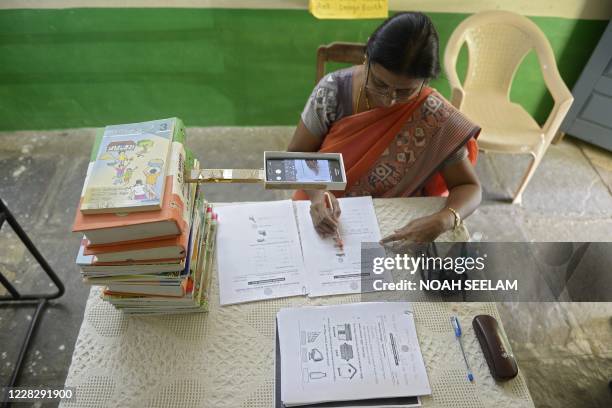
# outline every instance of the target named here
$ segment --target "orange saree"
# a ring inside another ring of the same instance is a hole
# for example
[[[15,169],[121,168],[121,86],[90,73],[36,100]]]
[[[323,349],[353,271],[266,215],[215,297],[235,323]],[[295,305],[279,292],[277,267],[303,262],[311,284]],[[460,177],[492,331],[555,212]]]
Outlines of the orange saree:
[[[424,88],[417,101],[369,110],[345,117],[334,123],[325,137],[319,152],[342,153],[347,176],[347,189],[342,192],[334,192],[337,197],[371,195],[375,197],[405,197],[418,195],[439,196],[447,194],[446,184],[439,171],[445,161],[465,145],[470,161],[475,165],[477,154],[476,139],[481,129],[470,121],[432,88]],[[308,198],[302,190],[295,192],[293,198],[297,200]]]

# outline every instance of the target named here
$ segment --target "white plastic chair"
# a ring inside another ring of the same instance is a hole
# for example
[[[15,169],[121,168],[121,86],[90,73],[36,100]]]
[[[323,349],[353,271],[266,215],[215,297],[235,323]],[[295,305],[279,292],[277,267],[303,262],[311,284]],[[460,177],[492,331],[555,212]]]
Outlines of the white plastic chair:
[[[478,140],[479,148],[484,151],[513,154],[531,154],[532,160],[513,198],[513,203],[521,203],[522,194],[558,130],[573,101],[573,97],[559,74],[552,49],[547,39],[540,29],[526,17],[506,11],[484,11],[469,17],[456,28],[449,40],[444,55],[444,67],[452,89],[451,103],[483,128]],[[535,50],[545,83],[554,100],[554,106],[542,128],[521,105],[510,102],[509,94],[514,75],[524,57],[531,49]],[[457,57],[463,43],[467,43],[469,63],[465,80],[461,85],[456,70]]]

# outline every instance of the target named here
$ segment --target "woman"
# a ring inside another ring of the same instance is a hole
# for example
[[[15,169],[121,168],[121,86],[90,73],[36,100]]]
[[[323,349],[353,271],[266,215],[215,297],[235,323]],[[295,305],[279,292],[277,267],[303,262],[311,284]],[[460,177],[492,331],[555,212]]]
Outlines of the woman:
[[[418,242],[430,242],[443,232],[451,229],[476,209],[481,199],[481,187],[473,167],[477,152],[475,141],[480,129],[466,118],[438,93],[428,86],[428,82],[438,76],[440,69],[438,54],[438,35],[430,19],[422,13],[400,13],[390,18],[375,30],[367,42],[363,65],[337,71],[324,76],[313,91],[306,105],[289,147],[288,151],[342,152],[347,174],[347,189],[337,196],[403,197],[425,195],[448,195],[445,207],[436,213],[413,220],[382,240],[388,242],[402,239]],[[318,232],[324,236],[335,233],[340,212],[337,200],[333,197],[331,211],[326,205],[323,191],[310,190],[296,192],[294,199],[310,199],[313,222]]]

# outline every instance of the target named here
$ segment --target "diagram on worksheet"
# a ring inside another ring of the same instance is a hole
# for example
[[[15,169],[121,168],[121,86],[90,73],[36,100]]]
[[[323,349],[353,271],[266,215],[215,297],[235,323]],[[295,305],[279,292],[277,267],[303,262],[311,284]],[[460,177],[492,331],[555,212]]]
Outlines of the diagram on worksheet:
[[[369,280],[378,279],[390,282],[392,278],[390,273],[374,276],[370,268],[363,266],[362,255],[367,252],[368,256],[385,256],[384,250],[378,243],[381,237],[371,197],[357,197],[355,198],[342,198],[338,200],[341,210],[341,214],[338,223],[338,232],[344,245],[340,246],[333,236],[321,237],[314,228],[312,219],[310,215],[310,202],[306,201],[296,202],[298,226],[300,233],[305,266],[308,271],[307,277],[310,296],[320,296],[347,293],[358,293],[363,290],[362,283]],[[368,250],[364,251],[365,245],[370,245]]]
[[[406,395],[423,395],[431,392],[419,348],[410,304],[399,302],[378,303],[370,302],[344,305],[282,309],[277,316],[282,375],[285,398],[296,401],[311,400],[314,392],[321,401],[369,398]]]
[[[219,223],[217,242],[219,279],[222,305],[262,299],[306,294],[307,290],[304,283],[304,269],[298,233],[291,201],[286,200],[277,202],[245,204],[217,208]]]

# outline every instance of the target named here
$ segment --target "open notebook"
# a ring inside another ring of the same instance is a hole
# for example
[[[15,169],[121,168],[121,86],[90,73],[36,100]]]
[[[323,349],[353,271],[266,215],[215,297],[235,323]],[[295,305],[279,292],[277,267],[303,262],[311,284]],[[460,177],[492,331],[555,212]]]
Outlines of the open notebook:
[[[369,267],[364,267],[373,256],[385,256],[384,250],[378,243],[381,236],[371,197],[339,198],[341,213],[339,224],[339,232],[344,244],[342,249],[338,247],[333,237],[322,238],[314,228],[310,214],[310,202],[289,200],[231,205],[216,207],[219,219],[219,226],[217,238],[217,256],[221,305],[267,299],[300,295],[318,296],[355,293],[360,293],[363,288],[372,286],[363,284],[376,279],[391,281],[391,274],[374,275]]]

